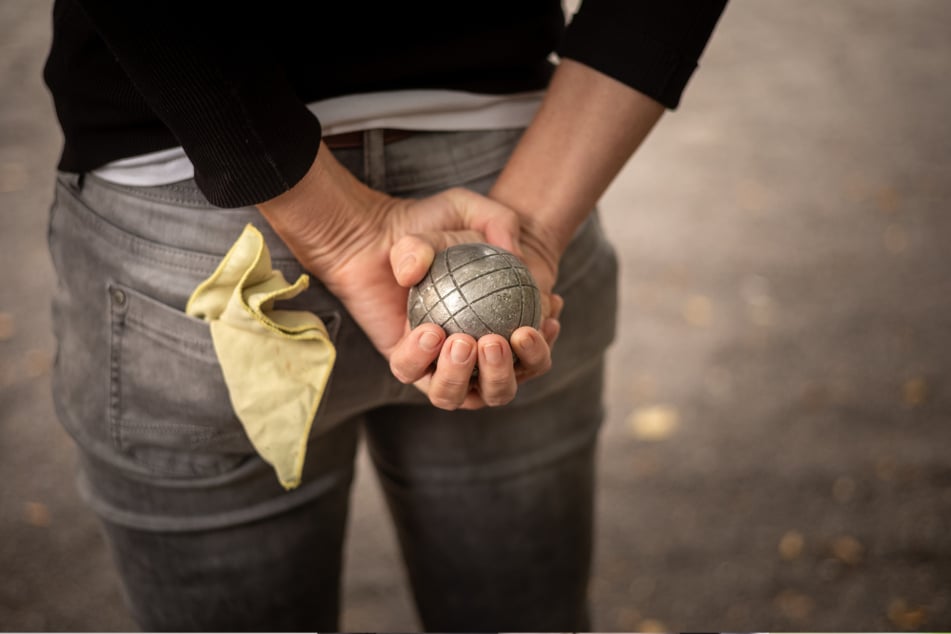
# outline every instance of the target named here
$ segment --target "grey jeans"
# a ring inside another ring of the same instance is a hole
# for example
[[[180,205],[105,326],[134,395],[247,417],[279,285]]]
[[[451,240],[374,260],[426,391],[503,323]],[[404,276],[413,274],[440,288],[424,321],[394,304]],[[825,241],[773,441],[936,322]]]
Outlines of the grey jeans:
[[[53,306],[57,351],[53,394],[60,420],[76,440],[81,456],[80,492],[101,519],[133,616],[146,630],[338,630],[341,558],[355,451],[363,434],[394,520],[422,625],[434,630],[574,631],[588,629],[586,594],[592,544],[594,453],[602,412],[603,355],[614,334],[617,268],[613,250],[603,237],[595,213],[578,232],[563,258],[557,290],[566,300],[552,372],[522,386],[514,403],[502,408],[450,413],[433,408],[413,387],[400,384],[337,299],[318,283],[288,305],[317,313],[328,324],[339,358],[311,434],[302,486],[289,493],[280,488],[271,468],[257,457],[232,411],[206,324],[185,315],[182,309],[195,286],[210,274],[248,221],[264,233],[276,266],[292,280],[302,268],[253,208],[223,209],[210,206],[192,181],[147,188],[124,187],[87,176],[60,174],[50,220],[50,247],[58,278]],[[486,192],[517,142],[520,130],[422,134],[383,146],[379,131],[366,132],[363,147],[334,152],[342,163],[371,186],[399,196],[422,196],[456,185]]]

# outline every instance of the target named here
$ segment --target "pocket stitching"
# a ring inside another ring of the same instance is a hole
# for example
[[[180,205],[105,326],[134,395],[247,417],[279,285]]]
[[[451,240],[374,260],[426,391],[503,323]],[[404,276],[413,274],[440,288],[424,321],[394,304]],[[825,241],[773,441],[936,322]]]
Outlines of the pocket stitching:
[[[193,358],[217,364],[217,358],[211,337],[209,324],[121,283],[113,282],[108,285],[110,301],[113,305],[112,292],[119,289],[126,297],[125,305],[121,307],[122,318],[125,323],[137,326],[144,335],[168,348],[174,343],[186,344],[174,350],[182,352]],[[149,309],[161,312],[176,323],[171,326],[193,329],[201,328],[201,337],[189,334],[184,334],[180,331],[171,332],[155,325],[147,319]]]
[[[243,428],[229,431],[220,431],[213,430],[189,423],[175,423],[174,429],[188,432],[190,430],[189,440],[192,442],[204,442],[218,438],[223,439],[229,439],[246,434]],[[158,424],[126,422],[124,426],[129,429],[148,431],[160,431],[167,430],[171,427],[167,425]]]
[[[112,440],[120,451],[128,451],[126,433],[136,431],[185,432],[190,445],[199,444],[218,439],[225,440],[237,438],[245,434],[243,427],[223,432],[210,427],[205,434],[197,433],[197,426],[187,423],[178,424],[144,423],[125,420],[123,414],[123,382],[122,377],[123,339],[131,325],[136,332],[168,350],[186,355],[199,362],[217,366],[217,357],[213,354],[198,354],[190,345],[197,344],[203,347],[212,347],[209,331],[207,342],[162,331],[134,315],[139,304],[161,310],[177,319],[191,323],[194,319],[157,300],[117,282],[107,284],[106,290],[111,313],[110,344],[110,386],[109,421]],[[120,304],[116,302],[114,294],[117,290],[125,294],[125,300]],[[174,348],[169,344],[173,342],[185,344]],[[141,464],[148,464],[136,456],[134,460]],[[157,468],[157,463],[153,462],[152,467]]]
[[[109,415],[110,435],[115,446],[119,448],[123,446],[121,431],[119,410],[121,406],[120,382],[121,352],[121,346],[119,342],[121,338],[120,328],[120,319],[116,316],[117,308],[110,295],[110,310],[111,314],[110,335],[110,371],[109,394]]]
[[[212,343],[183,336],[177,338],[160,330],[140,319],[126,315],[124,321],[138,327],[141,333],[158,344],[174,350],[201,361],[217,362],[217,357],[214,352]],[[182,348],[173,348],[173,343],[182,343],[190,345]],[[189,346],[193,346],[204,350],[197,350]],[[210,353],[205,351],[210,349]]]

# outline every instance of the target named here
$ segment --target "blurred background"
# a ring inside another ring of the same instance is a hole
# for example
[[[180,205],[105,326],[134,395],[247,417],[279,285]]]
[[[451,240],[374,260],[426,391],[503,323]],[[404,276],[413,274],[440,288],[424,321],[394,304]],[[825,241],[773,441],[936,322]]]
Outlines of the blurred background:
[[[941,0],[731,1],[678,111],[667,116],[604,197],[602,211],[623,263],[621,329],[610,355],[608,411],[599,472],[597,552],[591,590],[595,630],[950,630],[951,626],[951,42],[951,3]],[[48,391],[53,348],[48,308],[53,279],[45,245],[45,225],[60,137],[40,74],[49,40],[50,1],[4,0],[0,5],[0,559],[0,630],[134,630],[124,611],[118,585],[94,519],[76,497],[72,443],[55,421]],[[362,456],[349,534],[342,629],[370,631],[419,629],[376,483]]]

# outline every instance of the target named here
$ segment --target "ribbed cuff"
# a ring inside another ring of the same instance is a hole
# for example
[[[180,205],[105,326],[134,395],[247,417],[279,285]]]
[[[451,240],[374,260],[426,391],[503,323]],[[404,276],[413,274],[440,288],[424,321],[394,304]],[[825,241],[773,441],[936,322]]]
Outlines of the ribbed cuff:
[[[560,52],[561,57],[572,59],[595,69],[650,97],[671,110],[677,107],[687,83],[697,66],[696,62],[677,55],[643,36],[635,42],[624,41],[621,51],[613,50],[609,42],[603,42],[598,46],[587,46],[587,38],[596,36],[580,31],[570,31]],[[598,37],[606,38],[607,34],[601,33]]]
[[[230,208],[254,205],[276,197],[293,187],[307,172],[315,159],[321,139],[321,127],[319,121],[294,94],[290,93],[285,83],[276,78],[267,85],[254,84],[235,87],[253,94],[236,94],[238,105],[201,117],[202,131],[190,130],[194,136],[182,145],[195,166],[196,183],[211,203],[217,206]]]
[[[698,60],[724,7],[725,0],[707,0],[703,2],[679,2],[667,0],[663,3],[633,2],[625,0],[583,4],[568,26],[563,43],[558,50],[559,55],[585,64],[643,93],[671,109],[678,107],[683,92],[697,65]]]

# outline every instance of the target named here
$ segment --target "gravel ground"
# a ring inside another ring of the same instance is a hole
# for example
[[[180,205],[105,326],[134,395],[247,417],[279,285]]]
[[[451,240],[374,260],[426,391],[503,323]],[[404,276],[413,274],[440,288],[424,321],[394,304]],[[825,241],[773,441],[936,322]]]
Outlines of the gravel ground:
[[[601,448],[597,558],[591,589],[596,629],[604,631],[722,630],[951,630],[951,366],[951,90],[947,81],[951,67],[951,4],[942,0],[732,1],[678,112],[668,115],[606,195],[601,209],[622,258],[622,329],[611,353],[607,421]],[[60,139],[48,96],[39,79],[49,37],[49,2],[9,0],[0,5],[0,264],[5,276],[0,288],[0,630],[132,630],[99,530],[74,491],[75,454],[70,440],[55,421],[48,394],[52,348],[48,307],[53,278],[45,247],[45,220]],[[361,455],[348,547],[343,629],[353,631],[419,629],[373,474]]]

